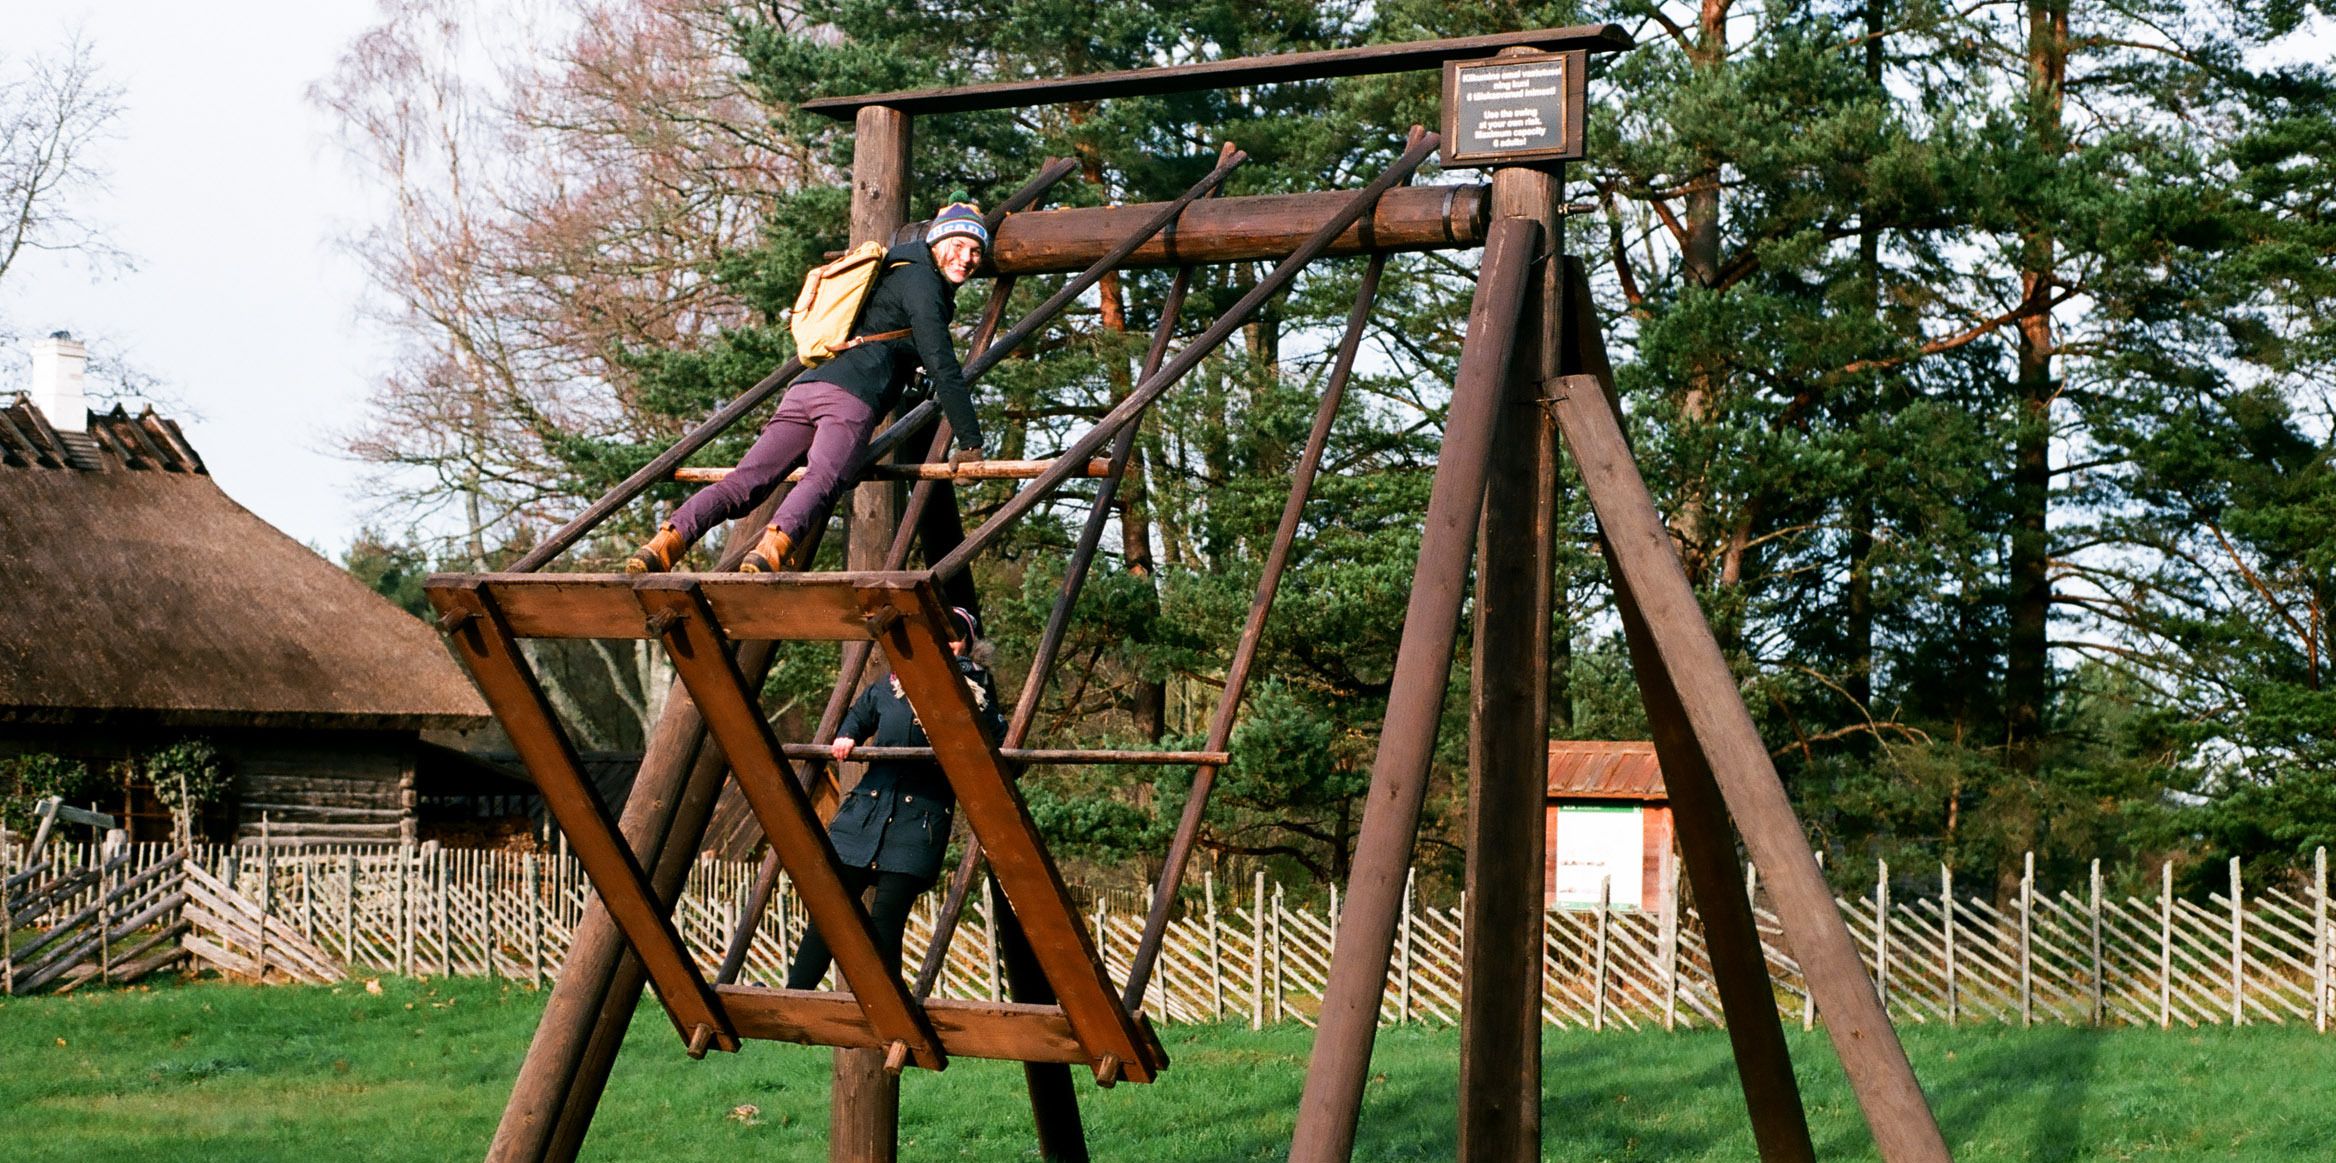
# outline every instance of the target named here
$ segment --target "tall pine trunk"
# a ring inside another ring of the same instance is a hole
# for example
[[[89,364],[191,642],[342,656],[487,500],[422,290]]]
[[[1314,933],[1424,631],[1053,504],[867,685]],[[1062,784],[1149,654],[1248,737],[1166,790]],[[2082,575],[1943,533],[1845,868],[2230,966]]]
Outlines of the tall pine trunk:
[[[2056,386],[2051,369],[2056,345],[2049,307],[2055,282],[2055,225],[2040,213],[2029,222],[2023,243],[2021,279],[2026,311],[2018,325],[2014,444],[2005,685],[2005,725],[2008,763],[2023,778],[2037,772],[2049,689],[2048,618],[2050,591],[2047,516],[2050,493],[2050,409]],[[2056,159],[2067,151],[2062,115],[2069,44],[2068,0],[2028,0],[2027,117],[2031,147],[2047,159]]]

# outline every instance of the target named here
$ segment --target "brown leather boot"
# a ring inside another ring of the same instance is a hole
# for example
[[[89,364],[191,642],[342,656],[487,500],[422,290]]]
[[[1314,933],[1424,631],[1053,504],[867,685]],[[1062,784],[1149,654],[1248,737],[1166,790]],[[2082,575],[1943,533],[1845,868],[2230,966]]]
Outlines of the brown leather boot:
[[[671,524],[660,528],[651,540],[636,549],[624,564],[624,571],[629,574],[669,571],[688,546]]]
[[[766,527],[756,545],[744,558],[738,568],[741,573],[771,573],[788,571],[794,567],[792,560],[794,547],[790,536],[776,527]]]

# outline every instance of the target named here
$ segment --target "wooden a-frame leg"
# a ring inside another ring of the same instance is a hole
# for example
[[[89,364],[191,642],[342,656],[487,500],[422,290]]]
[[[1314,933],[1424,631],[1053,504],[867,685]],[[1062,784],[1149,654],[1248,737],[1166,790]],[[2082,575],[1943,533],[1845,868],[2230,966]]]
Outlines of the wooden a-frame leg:
[[[803,901],[811,921],[829,945],[839,971],[877,1036],[904,1046],[920,1067],[942,1070],[948,1061],[921,1008],[910,998],[898,974],[883,963],[867,914],[840,877],[833,846],[730,657],[699,582],[674,574],[647,579],[635,586],[635,594],[692,696]]]
[[[1338,1163],[1351,1157],[1387,980],[1403,887],[1407,877],[1457,638],[1457,632],[1513,346],[1512,339],[1540,229],[1531,218],[1502,218],[1490,230],[1438,464],[1346,900],[1339,926],[1290,1154],[1293,1163]]]
[[[694,1056],[711,1047],[733,1052],[739,1045],[729,1020],[652,893],[640,863],[584,777],[574,751],[485,584],[474,580],[460,587],[430,591],[441,614],[460,624],[451,635],[457,653],[471,670],[486,701],[495,712],[610,913],[643,963],[653,984]]]
[[[1950,1158],[1934,1117],[1876,992],[1700,607],[1615,417],[1605,384],[1594,374],[1562,378],[1555,398],[1559,423],[1599,522],[1620,593],[1627,592],[1649,650],[1634,668],[1659,675],[1677,707],[1677,723],[1685,736],[1688,747],[1709,773],[1774,900],[1784,935],[1803,972],[1883,1158],[1890,1163],[1940,1163]],[[1698,881],[1698,902],[1705,905],[1727,890],[1709,891]],[[1710,849],[1718,838],[1698,838],[1696,847]],[[1663,755],[1667,779],[1673,756]]]
[[[872,616],[891,623],[877,638],[928,736],[968,822],[982,841],[994,874],[1082,1046],[1097,1056],[1098,1081],[1150,1081],[1163,1058],[1155,1042],[1139,1027],[1111,988],[1098,953],[995,746],[979,725],[974,706],[942,637],[943,609],[930,583],[905,591],[864,591]]]

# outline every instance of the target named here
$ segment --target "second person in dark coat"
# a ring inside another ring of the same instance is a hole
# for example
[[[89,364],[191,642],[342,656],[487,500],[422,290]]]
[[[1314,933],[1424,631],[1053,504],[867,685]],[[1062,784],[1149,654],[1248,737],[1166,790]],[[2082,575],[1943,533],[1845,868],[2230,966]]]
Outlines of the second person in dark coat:
[[[828,830],[847,889],[857,894],[875,888],[870,914],[878,948],[888,966],[898,971],[907,919],[915,900],[937,883],[951,833],[955,796],[938,763],[929,759],[872,761],[860,781],[844,794]],[[889,674],[870,685],[855,701],[840,724],[830,752],[837,761],[847,760],[857,747],[927,747],[930,741],[896,678]],[[1003,739],[1004,723],[991,673],[967,656],[978,634],[978,624],[968,611],[953,608],[950,618],[957,669],[993,742]],[[833,957],[815,928],[807,928],[786,980],[788,989],[816,989]]]

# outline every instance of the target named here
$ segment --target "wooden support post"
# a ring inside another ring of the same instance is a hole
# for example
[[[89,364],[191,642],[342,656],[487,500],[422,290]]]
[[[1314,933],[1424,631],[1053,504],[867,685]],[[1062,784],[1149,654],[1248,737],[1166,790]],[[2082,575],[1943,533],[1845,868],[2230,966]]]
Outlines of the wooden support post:
[[[1703,920],[1706,943],[1758,1150],[1765,1163],[1804,1163],[1815,1158],[1750,898],[1761,867],[1755,859],[1740,887],[1729,801],[1717,772],[1726,758],[1733,779],[1751,793],[1773,860],[1779,848],[1808,864],[1799,882],[1801,917],[1820,899],[1837,937],[1832,972],[1841,979],[1843,954],[1873,1010],[1878,1008],[1853,943],[1778,785],[1771,800],[1759,782],[1776,778],[1745,715],[1733,678],[1727,673],[1622,433],[1610,371],[1590,313],[1587,273],[1569,261],[1568,320],[1578,370],[1566,378],[1558,404],[1558,421],[1598,516],[1621,622],[1671,800],[1682,863]],[[1673,630],[1670,659],[1652,628],[1659,620]],[[1805,985],[1815,976],[1800,944]],[[1846,1033],[1835,1028],[1829,1012],[1829,1031],[1839,1047]],[[1869,1011],[1849,1018],[1861,1025],[1873,1016]]]
[[[1544,392],[1562,371],[1564,264],[1547,253],[1561,248],[1562,168],[1502,167],[1492,175],[1493,220],[1535,222],[1542,245],[1527,273],[1490,458],[1479,529],[1470,689],[1470,740],[1464,884],[1472,905],[1464,919],[1458,1159],[1466,1163],[1537,1163],[1541,1156],[1541,1032],[1549,690],[1558,470],[1556,429]]]
[[[14,927],[12,906],[6,887],[12,875],[13,854],[11,838],[6,824],[0,821],[0,996],[12,996],[14,992],[14,972],[12,931]]]
[[[1770,892],[1787,942],[1800,964],[1882,1158],[1891,1163],[1949,1159],[1939,1128],[1878,997],[1724,657],[1709,627],[1621,431],[1612,385],[1596,375],[1567,376],[1558,406],[1559,422],[1604,535],[1627,633],[1645,643],[1632,653],[1652,719],[1672,722],[1654,731],[1668,783],[1676,755],[1683,766],[1706,767]],[[1693,837],[1700,844],[1725,844],[1725,825]],[[1804,1118],[1795,1118],[1805,1129],[1790,1146],[1794,1157],[1809,1157]],[[1679,814],[1683,845],[1689,842],[1685,813]],[[1766,995],[1765,968],[1752,984]]]
[[[882,105],[857,111],[853,144],[852,195],[849,242],[889,242],[894,232],[907,222],[911,184],[912,120],[905,114]],[[884,1070],[882,1052],[848,1048],[835,1050],[832,1077],[829,1158],[836,1163],[891,1163],[898,1154],[898,1077]],[[852,570],[880,568],[898,522],[899,487],[889,481],[861,484],[852,494],[847,563]]]
[[[396,873],[395,881],[396,901],[397,948],[396,967],[399,974],[413,976],[414,936],[414,919],[411,905],[410,876],[413,853],[411,849],[401,846],[395,849]]]
[[[1348,918],[1333,953],[1290,1157],[1294,1163],[1335,1163],[1350,1159],[1387,976],[1402,888],[1408,873],[1446,689],[1492,460],[1495,431],[1507,404],[1514,335],[1542,230],[1533,219],[1503,218],[1491,228],[1446,426],[1372,778],[1349,882]]]

